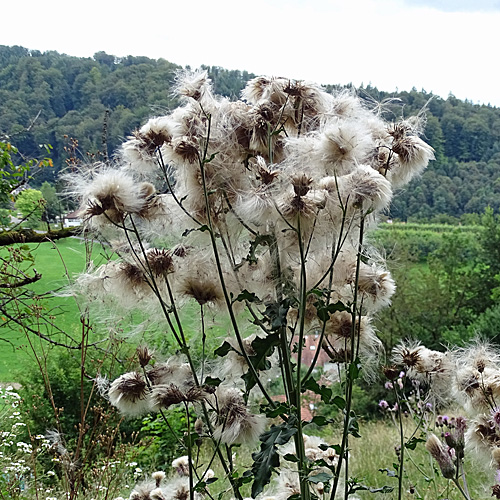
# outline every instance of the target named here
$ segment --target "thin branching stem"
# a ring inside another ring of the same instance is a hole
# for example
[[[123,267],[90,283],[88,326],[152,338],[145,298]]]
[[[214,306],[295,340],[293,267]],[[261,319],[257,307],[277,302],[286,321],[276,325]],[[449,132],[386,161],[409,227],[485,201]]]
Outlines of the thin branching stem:
[[[349,362],[347,368],[346,387],[345,391],[346,399],[346,406],[344,410],[344,421],[342,438],[339,456],[339,461],[335,473],[330,499],[334,500],[338,488],[343,462],[346,462],[346,469],[348,466],[348,455],[346,452],[348,448],[348,440],[351,422],[352,392],[354,381],[353,372],[358,370],[354,356],[354,345],[356,329],[357,309],[357,297],[359,277],[359,272],[363,245],[364,227],[364,214],[360,209],[360,223],[356,267],[356,276],[354,286],[354,293],[353,302],[351,306],[351,324],[350,351]]]

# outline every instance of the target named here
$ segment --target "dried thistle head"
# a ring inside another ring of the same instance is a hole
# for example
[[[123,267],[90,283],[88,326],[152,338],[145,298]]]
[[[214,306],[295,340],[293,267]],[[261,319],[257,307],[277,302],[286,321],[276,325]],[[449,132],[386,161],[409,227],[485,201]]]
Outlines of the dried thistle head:
[[[313,179],[307,175],[303,173],[299,173],[292,176],[291,181],[296,197],[303,197],[309,192]]]
[[[403,366],[409,368],[415,368],[418,372],[418,367],[422,362],[422,356],[421,354],[426,348],[418,342],[414,342],[406,343],[402,342],[393,349],[392,356],[394,363],[399,366]]]
[[[157,363],[147,372],[147,376],[152,385],[168,385],[173,384],[178,387],[183,391],[186,391],[194,385],[194,380],[192,371],[190,365],[181,361],[179,358],[174,357],[163,363]]]
[[[173,152],[183,161],[191,165],[197,163],[200,157],[199,150],[197,143],[191,138],[186,136],[182,136],[171,141],[171,147]]]
[[[156,489],[155,483],[150,481],[146,481],[138,484],[135,486],[129,497],[130,500],[151,500],[151,496],[152,491]]]
[[[112,405],[119,409],[122,414],[133,416],[137,416],[148,412],[150,408],[149,390],[142,374],[135,372],[130,372],[124,374],[114,381],[111,385],[108,392],[109,399]]]
[[[164,249],[159,249],[155,248],[147,251],[146,257],[149,269],[151,270],[152,274],[156,277],[164,276],[174,271],[174,266],[172,257],[171,252]]]
[[[155,480],[156,487],[159,488],[162,482],[166,475],[165,472],[161,471],[156,471],[152,473],[152,477],[154,481]]]
[[[170,406],[184,402],[186,398],[185,394],[176,386],[173,384],[168,385],[158,385],[154,386],[152,393],[153,409],[157,410],[162,409],[168,409]]]
[[[211,96],[211,82],[206,71],[182,71],[177,74],[176,79],[176,93],[181,96],[192,99],[195,101],[200,101],[208,95]]]
[[[190,252],[193,248],[193,247],[180,244],[181,245],[178,245],[172,249],[172,254],[177,257],[182,258],[186,257]]]
[[[106,224],[109,220],[116,224],[120,224],[127,213],[140,214],[147,206],[148,190],[142,190],[143,186],[123,171],[106,168],[98,171],[89,178],[89,176],[80,179],[77,175],[74,181],[75,187],[78,191],[75,194],[82,199],[85,211],[84,216],[87,220],[99,217],[95,222]]]
[[[476,338],[466,347],[455,349],[452,353],[456,363],[458,366],[467,367],[480,373],[484,372],[486,368],[495,369],[500,368],[500,350],[488,342],[478,338]]]
[[[255,161],[256,169],[256,178],[261,181],[264,186],[268,186],[273,183],[280,173],[277,171],[271,171],[270,169],[266,164],[265,160],[261,156],[257,156]]]
[[[127,142],[124,143],[123,148],[134,148],[150,156],[154,154],[156,150],[165,144],[170,142],[172,136],[171,132],[166,127],[162,126],[158,123],[158,119],[153,119],[140,129],[133,132],[131,137],[129,137]]]
[[[397,366],[395,365],[392,365],[388,366],[383,366],[382,370],[385,376],[388,380],[393,381],[399,378],[399,374],[401,373],[401,369]]]
[[[194,425],[195,431],[199,436],[201,436],[203,432],[204,426],[203,420],[201,418],[197,418],[195,422],[195,427]]]
[[[190,388],[185,392],[181,391],[178,386],[172,384],[167,385],[157,385],[153,387],[151,396],[152,402],[152,408],[157,411],[161,409],[168,409],[170,406],[181,403],[188,403],[199,402],[206,398],[207,394],[203,388],[195,386]]]
[[[119,271],[123,278],[134,286],[144,285],[145,281],[145,276],[143,270],[137,265],[127,262],[122,262],[119,266]]]
[[[187,456],[182,456],[173,460],[171,465],[176,471],[178,475],[183,476],[189,476],[189,457]]]
[[[262,415],[255,415],[249,412],[242,396],[242,394],[238,389],[219,386],[215,395],[217,410],[213,417],[214,431],[214,438],[226,444],[236,444],[255,441],[264,429],[266,421]]]
[[[181,294],[192,298],[201,305],[210,304],[217,305],[223,300],[223,294],[219,284],[208,275],[201,270],[191,270],[193,271],[185,276],[180,284],[180,290]]]
[[[143,368],[149,364],[154,355],[154,350],[151,350],[148,346],[142,345],[141,345],[137,347],[136,351],[138,358],[140,366]]]
[[[381,266],[373,265],[360,264],[357,282],[359,294],[365,308],[370,311],[376,311],[391,304],[392,297],[397,289],[394,281],[391,276],[390,272]],[[356,270],[353,269],[352,277],[349,281],[353,286],[356,282]]]

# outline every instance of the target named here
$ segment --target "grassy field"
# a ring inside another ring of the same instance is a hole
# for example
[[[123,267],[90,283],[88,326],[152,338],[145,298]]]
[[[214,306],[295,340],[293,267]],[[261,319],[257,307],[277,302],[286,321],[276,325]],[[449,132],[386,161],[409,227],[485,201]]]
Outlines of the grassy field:
[[[50,294],[44,302],[55,317],[53,322],[59,327],[74,338],[79,338],[81,330],[81,310],[84,297],[80,298],[59,296],[56,292],[63,292],[65,288],[78,274],[85,270],[86,256],[85,241],[75,238],[66,238],[53,243],[29,244],[30,250],[34,258],[33,268],[42,274],[42,279],[28,286],[39,295]],[[173,352],[176,347],[165,323],[136,311],[121,312],[121,321],[105,319],[109,311],[102,311],[92,308],[90,318],[92,322],[95,339],[101,339],[107,337],[108,327],[119,333],[139,332],[132,336],[131,343],[135,346],[144,339],[149,342],[161,352]],[[14,329],[2,327],[0,322],[0,383],[10,383],[16,380],[15,373],[33,362],[25,333],[20,328]],[[227,334],[229,326],[228,318],[219,316],[205,307],[205,319],[207,326],[207,352],[213,351]],[[188,338],[201,337],[200,326],[200,310],[198,304],[186,304],[180,314]],[[106,249],[95,243],[92,249],[92,261],[97,266],[107,261]],[[37,349],[46,349],[47,345],[42,341],[38,341],[31,336],[31,340],[35,342]],[[136,324],[142,324],[142,328],[134,329]],[[28,274],[32,275],[34,270],[30,270]],[[200,348],[196,342],[195,349]]]
[[[84,241],[74,238],[59,240],[56,244],[49,242],[38,244],[28,244],[34,258],[33,268],[42,274],[42,279],[28,286],[35,292],[41,295],[56,291],[61,291],[74,276],[85,269],[86,253]],[[2,342],[0,350],[0,382],[12,382],[15,378],[16,370],[22,370],[30,360],[26,346],[27,340],[25,334],[19,329],[13,329],[0,326],[0,338]],[[73,297],[49,297],[46,302],[52,313],[56,316],[55,323],[66,332],[72,335],[78,332],[80,328],[80,311],[77,303]],[[99,245],[94,245],[92,255],[96,263],[103,260],[102,254],[104,249]],[[3,249],[4,255],[7,250]]]
[[[395,462],[397,461],[395,449],[400,439],[397,427],[389,420],[375,422],[368,422],[360,425],[361,439],[351,439],[350,445],[352,461],[351,475],[360,479],[365,484],[373,488],[380,488],[386,485],[394,487],[394,492],[387,494],[373,494],[369,492],[358,492],[357,494],[362,500],[375,498],[387,500],[397,499],[397,478],[389,476],[387,471],[393,471]],[[447,481],[437,471],[437,467],[424,447],[424,443],[419,443],[415,450],[406,450],[403,500],[413,499],[432,500],[444,499],[451,500],[464,499],[451,481]],[[476,457],[470,453],[466,456],[465,471],[472,498],[476,500],[491,497],[491,487],[495,482],[493,470],[483,463],[479,464]],[[411,435],[414,429],[411,419],[405,426],[405,437]]]

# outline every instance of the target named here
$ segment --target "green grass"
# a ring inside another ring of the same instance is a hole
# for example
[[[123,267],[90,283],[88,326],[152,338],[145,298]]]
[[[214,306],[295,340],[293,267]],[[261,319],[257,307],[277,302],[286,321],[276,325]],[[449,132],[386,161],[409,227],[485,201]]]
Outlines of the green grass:
[[[385,495],[359,491],[358,495],[362,500],[375,499],[394,500],[398,498],[397,493],[398,481],[396,477],[390,477],[385,470],[394,471],[397,460],[395,448],[400,442],[398,428],[387,420],[360,424],[361,439],[350,439],[351,459],[351,475],[360,478],[365,485],[374,488],[379,488],[385,485],[394,487],[394,492]],[[415,450],[406,450],[404,485],[402,498],[406,500],[414,499],[433,500],[443,499],[454,500],[464,499],[453,483],[445,479],[437,472],[436,465],[425,448],[424,443],[418,443]],[[478,465],[476,456],[470,452],[466,452],[465,469],[468,484],[472,499],[491,498],[491,486],[495,484],[494,471],[483,463]],[[414,429],[413,422],[410,418],[405,424],[405,437],[411,435]],[[410,494],[410,486],[414,487],[414,492]]]
[[[85,269],[86,255],[85,241],[74,238],[66,238],[53,243],[31,244],[27,245],[34,257],[34,263],[28,274],[33,275],[33,268],[42,274],[42,279],[28,286],[39,295],[48,295],[43,303],[54,317],[53,323],[77,340],[81,333],[80,308],[85,298],[63,297],[50,292],[63,291],[70,281]],[[133,335],[129,340],[134,346],[144,340],[164,354],[168,352],[172,353],[178,348],[165,321],[160,318],[149,317],[140,311],[121,311],[121,320],[102,320],[110,311],[98,311],[96,307],[91,307],[90,319],[92,324],[93,340],[100,340],[108,336],[110,326],[118,334],[123,333],[126,338],[134,329],[134,325],[141,324],[146,325],[139,335]],[[20,327],[13,330],[7,327],[2,327],[0,322],[0,373],[0,381],[9,383],[16,380],[16,371],[25,369],[33,360],[31,349],[27,344],[27,337]],[[200,306],[191,301],[182,308],[180,315],[186,337],[190,340],[192,355],[196,358],[201,356]],[[207,342],[204,352],[210,356],[231,328],[227,317],[205,306],[204,310],[207,329]],[[92,249],[92,259],[96,267],[107,261],[106,249],[95,243]],[[37,341],[30,336],[35,341],[37,350],[47,349],[46,343]],[[0,255],[5,255],[7,250],[2,248]]]
[[[71,335],[78,334],[80,327],[80,311],[77,303],[73,297],[52,296],[51,291],[61,291],[75,275],[85,269],[86,253],[84,241],[74,238],[66,238],[55,243],[27,244],[34,258],[32,269],[27,273],[31,276],[34,269],[43,276],[40,280],[30,285],[29,288],[39,295],[47,295],[47,299],[43,302],[55,317],[54,322],[61,329]],[[27,338],[21,328],[12,329],[4,326],[0,326],[0,340],[3,344],[0,350],[0,381],[7,382],[14,382],[17,370],[23,370],[32,361],[27,352]],[[94,245],[92,255],[97,263],[103,260],[103,248],[99,245]],[[2,249],[1,255],[5,255],[8,250]]]

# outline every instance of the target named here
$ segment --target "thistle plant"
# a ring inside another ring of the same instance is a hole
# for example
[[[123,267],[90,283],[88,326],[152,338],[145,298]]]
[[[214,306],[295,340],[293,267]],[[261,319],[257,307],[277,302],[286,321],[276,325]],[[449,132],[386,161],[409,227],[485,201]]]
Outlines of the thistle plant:
[[[389,304],[396,287],[379,254],[366,243],[366,234],[376,226],[378,215],[388,208],[394,191],[420,173],[433,157],[433,149],[420,138],[425,122],[424,114],[388,124],[382,117],[380,106],[371,110],[350,90],[331,95],[316,85],[288,79],[260,77],[250,81],[237,102],[215,96],[205,72],[179,74],[176,92],[182,104],[166,116],[152,118],[123,143],[113,164],[94,164],[67,174],[71,193],[79,199],[85,220],[85,234],[106,242],[119,257],[78,277],[74,289],[109,312],[141,309],[175,340],[178,354],[163,362],[141,347],[136,368],[111,383],[108,393],[109,401],[125,415],[135,417],[177,405],[185,408],[187,420],[186,437],[180,444],[187,458],[182,486],[176,478],[148,486],[129,498],[213,498],[206,473],[217,460],[225,476],[209,482],[229,483],[228,497],[241,499],[251,483],[251,498],[346,498],[357,491],[349,477],[349,439],[360,435],[352,406],[353,382],[374,364],[382,346],[372,325],[373,314]],[[302,417],[304,391],[315,391],[325,403],[336,406],[343,417],[343,432],[331,442],[320,440],[304,430],[308,424],[328,425],[328,419],[317,417],[311,422]],[[317,383],[315,368],[321,350],[340,368],[345,397],[333,397],[331,389]],[[227,318],[229,334],[214,354],[208,351],[209,317]],[[279,369],[284,400],[274,398],[267,388],[267,372]],[[250,465],[238,455],[235,445],[261,440]],[[304,341],[309,334],[317,335],[316,354],[311,365],[303,362]],[[195,450],[199,441],[211,443],[212,457],[208,465],[199,461]],[[197,317],[195,330],[185,320],[184,305]],[[193,351],[193,338],[201,338],[201,356]]]
[[[432,433],[429,425],[424,425],[423,430],[428,434],[426,448],[439,466],[443,477],[452,481],[465,499],[471,499],[464,468],[464,458],[467,453],[472,454],[493,471],[495,483],[492,487],[493,495],[498,498],[500,477],[500,434],[499,429],[500,415],[498,403],[500,392],[498,382],[500,374],[500,353],[496,347],[480,340],[475,340],[465,347],[452,349],[442,352],[430,350],[418,342],[403,342],[393,350],[393,360],[399,365],[405,368],[409,377],[416,383],[426,388],[429,397],[439,406],[448,406],[456,409],[457,415],[453,417],[438,415],[435,424],[442,436],[438,437]]]

